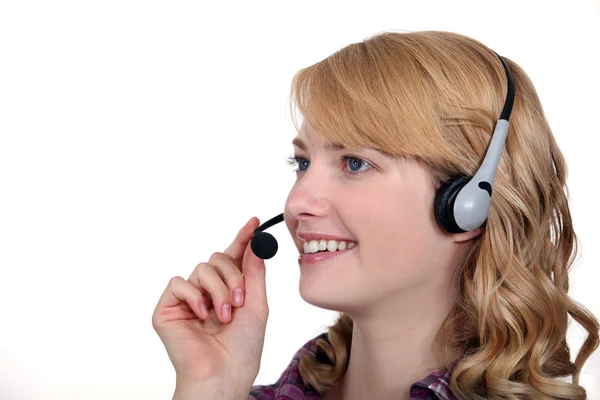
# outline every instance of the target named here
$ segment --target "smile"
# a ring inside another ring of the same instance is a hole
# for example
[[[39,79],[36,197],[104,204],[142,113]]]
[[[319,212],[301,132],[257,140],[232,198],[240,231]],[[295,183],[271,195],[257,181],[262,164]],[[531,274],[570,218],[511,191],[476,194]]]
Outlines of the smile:
[[[330,251],[326,251],[314,253],[301,254],[298,258],[298,262],[300,265],[309,264],[315,264],[323,261],[332,260],[354,251],[358,246],[358,245],[353,246],[353,247],[342,250]]]

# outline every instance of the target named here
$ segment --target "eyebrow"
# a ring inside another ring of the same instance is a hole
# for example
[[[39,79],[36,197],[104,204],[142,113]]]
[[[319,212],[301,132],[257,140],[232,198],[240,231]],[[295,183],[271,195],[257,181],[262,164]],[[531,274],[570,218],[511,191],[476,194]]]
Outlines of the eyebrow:
[[[333,143],[329,142],[325,144],[325,149],[329,151],[336,151],[346,149],[346,146],[343,145],[338,143]],[[308,151],[307,148],[306,144],[300,139],[297,138],[293,139],[292,144],[296,146],[305,151]]]
[[[326,142],[325,149],[329,151],[337,151],[347,149],[347,147],[339,143]],[[292,144],[298,147],[304,151],[308,151],[305,143],[299,138],[294,138]],[[392,154],[377,148],[373,148],[371,149],[386,157],[391,158],[396,158]]]

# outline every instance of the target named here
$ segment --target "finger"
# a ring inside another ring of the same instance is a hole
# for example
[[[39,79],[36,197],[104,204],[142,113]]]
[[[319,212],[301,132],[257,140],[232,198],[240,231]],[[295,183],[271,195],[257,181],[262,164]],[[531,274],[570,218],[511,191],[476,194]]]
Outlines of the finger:
[[[207,290],[202,287],[198,278],[198,270],[204,266],[202,265],[208,263],[199,263],[194,269],[188,278],[187,281],[197,289],[198,289],[201,294],[204,304],[207,309],[207,313],[213,306],[212,299],[210,295]]]
[[[229,290],[217,272],[215,266],[209,263],[200,263],[196,276],[199,283],[204,290],[210,295],[214,308],[219,320],[223,323],[229,322],[231,315],[231,298]]]
[[[210,293],[202,286],[198,278],[199,270],[209,264],[215,269],[220,277],[224,282],[230,293],[227,301],[231,303],[233,307],[241,307],[244,302],[245,293],[244,284],[244,278],[241,269],[241,265],[238,267],[225,253],[215,252],[211,257],[207,263],[201,263],[197,265],[188,278],[187,281],[199,290],[204,299],[204,303],[209,311],[213,305]],[[214,305],[215,309],[219,305]]]
[[[243,257],[242,270],[245,287],[245,305],[253,309],[266,319],[268,315],[268,307],[266,295],[266,278],[265,261],[254,254],[249,243],[248,244]]]
[[[256,315],[266,324],[269,314],[269,309],[266,296],[265,269],[265,265],[264,260],[259,258],[252,252],[251,245],[248,243],[243,256],[243,265],[242,269],[244,277],[245,291],[245,300],[244,307],[239,310],[240,311],[245,308],[251,311]],[[233,335],[239,335],[239,333],[232,331],[228,332],[224,330],[223,334],[227,340],[234,340],[238,339]]]
[[[229,246],[224,252],[226,254],[236,263],[242,260],[247,244],[249,243],[253,235],[255,229],[260,225],[260,221],[256,217],[252,217],[240,230],[233,241]]]
[[[183,278],[179,276],[175,276],[170,280],[157,305],[157,310],[162,310],[171,307],[178,306],[185,301],[199,318],[208,318],[208,313],[202,308],[203,302],[202,296],[198,290]]]
[[[208,262],[213,265],[214,265],[217,272],[224,282],[230,292],[230,297],[232,305],[238,307],[243,306],[244,290],[244,278],[241,271],[241,263],[237,266],[228,255],[224,253],[216,252],[211,257]]]

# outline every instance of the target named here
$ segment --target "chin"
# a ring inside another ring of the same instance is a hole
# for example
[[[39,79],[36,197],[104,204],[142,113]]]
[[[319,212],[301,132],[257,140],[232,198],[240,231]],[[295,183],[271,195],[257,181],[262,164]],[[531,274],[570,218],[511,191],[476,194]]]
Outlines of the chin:
[[[349,312],[357,309],[359,298],[349,295],[357,291],[347,285],[343,285],[339,278],[326,278],[317,274],[306,274],[302,273],[300,278],[299,291],[301,298],[306,302],[316,307],[329,310],[341,312]]]

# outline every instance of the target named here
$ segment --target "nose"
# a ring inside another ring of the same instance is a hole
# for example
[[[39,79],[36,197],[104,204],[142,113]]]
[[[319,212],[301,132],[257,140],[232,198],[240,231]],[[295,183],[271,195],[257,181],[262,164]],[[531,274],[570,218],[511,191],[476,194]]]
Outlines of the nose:
[[[300,221],[305,221],[317,217],[321,217],[327,215],[331,206],[329,195],[332,182],[328,182],[324,173],[319,174],[319,171],[313,165],[305,172],[301,173],[289,193],[285,203],[284,212],[288,217]]]

